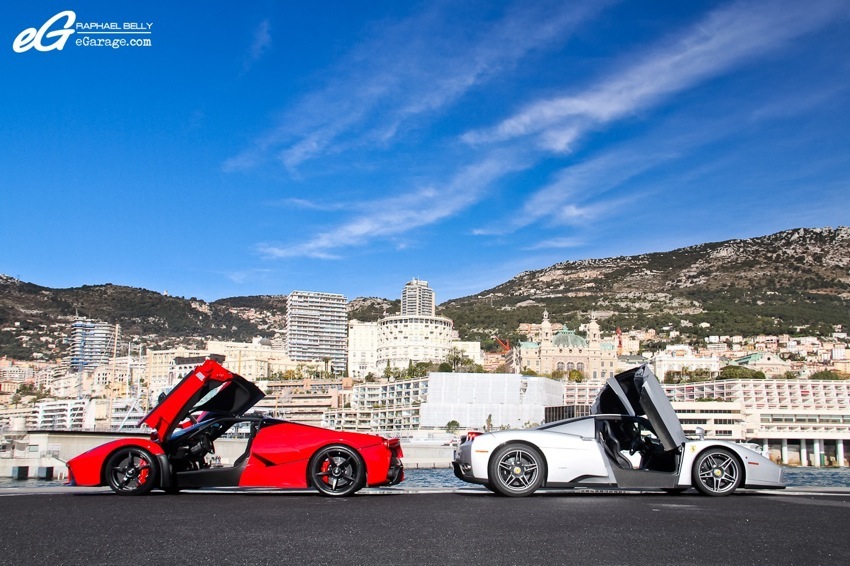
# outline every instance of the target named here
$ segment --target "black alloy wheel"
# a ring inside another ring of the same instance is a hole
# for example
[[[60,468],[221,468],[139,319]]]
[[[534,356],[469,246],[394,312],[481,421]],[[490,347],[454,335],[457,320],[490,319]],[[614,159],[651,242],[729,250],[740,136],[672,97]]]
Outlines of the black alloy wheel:
[[[359,454],[347,446],[337,445],[324,448],[317,452],[311,460],[308,471],[311,483],[322,495],[331,496],[346,496],[351,495],[360,489],[365,483],[365,466]]]
[[[119,495],[142,495],[147,493],[155,486],[158,475],[158,465],[153,456],[147,451],[138,447],[127,447],[119,450],[112,455],[106,463],[105,472],[106,482],[113,491]]]

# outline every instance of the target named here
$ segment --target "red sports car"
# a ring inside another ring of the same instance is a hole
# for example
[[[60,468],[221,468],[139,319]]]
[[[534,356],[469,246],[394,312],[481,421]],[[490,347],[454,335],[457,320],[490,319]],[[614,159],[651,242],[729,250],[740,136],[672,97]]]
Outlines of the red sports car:
[[[257,386],[209,359],[190,373],[140,422],[154,429],[149,438],[127,438],[115,440],[90,450],[68,461],[68,486],[108,486],[119,495],[142,495],[156,487],[172,493],[182,489],[217,487],[314,488],[322,494],[330,496],[348,496],[365,487],[395,485],[403,480],[402,452],[399,441],[368,434],[341,432],[247,413],[264,395]],[[246,442],[244,453],[229,466],[213,466],[209,454],[214,454],[214,441],[227,432],[243,431]]]

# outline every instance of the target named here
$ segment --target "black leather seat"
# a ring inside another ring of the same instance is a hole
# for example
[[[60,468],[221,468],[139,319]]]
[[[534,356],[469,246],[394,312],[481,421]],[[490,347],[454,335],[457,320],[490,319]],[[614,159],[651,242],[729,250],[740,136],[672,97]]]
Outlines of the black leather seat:
[[[633,469],[632,462],[621,453],[622,448],[619,441],[611,425],[610,421],[602,421],[601,431],[600,432],[606,453],[611,460],[619,467],[625,469]]]

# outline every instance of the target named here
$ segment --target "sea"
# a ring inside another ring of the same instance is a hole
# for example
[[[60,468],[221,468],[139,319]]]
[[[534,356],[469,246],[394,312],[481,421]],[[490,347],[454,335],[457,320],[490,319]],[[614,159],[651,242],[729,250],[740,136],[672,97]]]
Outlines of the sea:
[[[850,468],[785,467],[787,486],[792,487],[825,487],[850,488]],[[429,469],[413,469],[407,468],[405,472],[405,479],[401,486],[409,488],[441,488],[448,489],[462,487],[467,487],[471,485],[457,479],[454,475],[452,470],[447,468]],[[8,488],[59,487],[63,485],[63,481],[59,480],[48,481],[35,479],[17,480],[10,478],[0,478],[0,488]]]

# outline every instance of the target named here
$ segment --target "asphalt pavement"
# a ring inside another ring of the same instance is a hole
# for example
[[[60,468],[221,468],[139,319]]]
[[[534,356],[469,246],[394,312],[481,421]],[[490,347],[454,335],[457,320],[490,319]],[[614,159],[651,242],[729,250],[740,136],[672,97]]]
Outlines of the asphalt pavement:
[[[391,564],[517,565],[524,564],[850,564],[850,493],[846,490],[759,492],[742,492],[726,498],[711,498],[695,494],[544,492],[522,499],[497,497],[482,489],[434,490],[367,490],[349,498],[325,498],[310,492],[184,492],[176,496],[156,492],[140,497],[119,497],[104,489],[51,488],[27,491],[3,490],[0,494],[0,564],[170,565],[237,564],[241,565],[288,564],[370,565]]]

